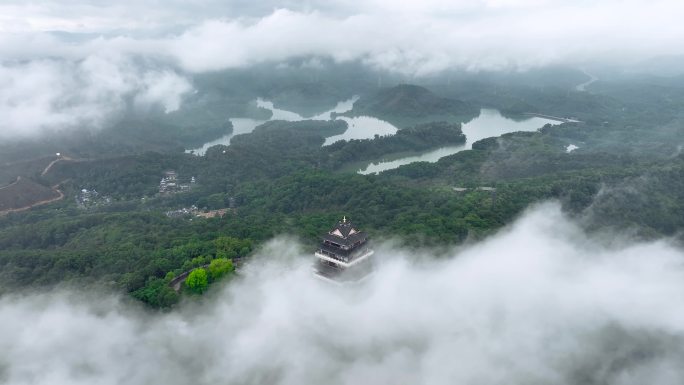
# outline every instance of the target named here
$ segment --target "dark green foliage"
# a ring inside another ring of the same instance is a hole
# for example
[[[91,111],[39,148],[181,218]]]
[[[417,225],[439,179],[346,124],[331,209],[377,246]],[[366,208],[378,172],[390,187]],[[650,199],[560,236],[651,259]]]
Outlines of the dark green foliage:
[[[115,198],[132,199],[155,195],[158,191],[158,185],[164,171],[171,169],[175,170],[188,181],[190,177],[194,175],[191,167],[184,167],[185,162],[192,160],[191,155],[177,154],[162,154],[151,152],[135,156],[124,156],[111,159],[102,159],[90,161],[59,162],[51,169],[50,173],[43,178],[50,183],[56,183],[61,181],[68,180],[78,188],[95,189],[101,193]]]
[[[348,126],[344,120],[332,120],[328,121],[322,120],[309,120],[290,122],[291,121],[274,120],[265,123],[257,127],[251,135],[245,135],[240,137],[243,143],[260,144],[267,138],[266,135],[271,134],[285,133],[289,134],[298,133],[310,134],[314,136],[327,137],[342,134],[347,130]]]
[[[261,152],[261,149],[265,147],[271,150],[278,150],[281,156],[298,152],[307,147],[320,147],[323,143],[325,137],[331,136],[343,133],[347,128],[347,123],[343,121],[336,121],[304,121],[298,122],[276,121],[271,121],[258,126],[251,134],[243,135],[238,135],[231,140],[231,146],[227,149],[231,150],[235,148],[242,150],[255,150]]]
[[[168,282],[164,279],[154,278],[150,278],[145,286],[132,292],[133,297],[146,303],[154,307],[163,308],[169,307],[177,303],[179,298],[177,293],[168,286]]]
[[[218,258],[229,259],[246,256],[252,249],[252,242],[248,239],[240,239],[232,237],[220,237],[214,240],[214,244],[216,249],[216,257]]]

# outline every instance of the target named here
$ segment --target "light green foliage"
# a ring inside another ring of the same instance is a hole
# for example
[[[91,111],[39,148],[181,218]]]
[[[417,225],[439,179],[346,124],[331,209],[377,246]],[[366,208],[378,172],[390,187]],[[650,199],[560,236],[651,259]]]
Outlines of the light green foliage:
[[[185,282],[188,289],[192,292],[199,294],[201,294],[206,291],[208,284],[208,275],[206,269],[199,268],[192,271],[188,276]]]
[[[234,272],[234,266],[231,260],[226,258],[219,258],[212,260],[208,268],[209,274],[211,281],[215,281],[226,275],[230,274]]]

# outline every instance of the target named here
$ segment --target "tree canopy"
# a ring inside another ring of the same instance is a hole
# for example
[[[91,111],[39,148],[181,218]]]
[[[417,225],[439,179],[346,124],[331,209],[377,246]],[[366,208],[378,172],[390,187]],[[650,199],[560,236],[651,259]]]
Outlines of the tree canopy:
[[[187,287],[190,291],[194,293],[201,294],[207,290],[208,284],[208,275],[206,270],[202,268],[198,268],[190,272],[185,282]]]

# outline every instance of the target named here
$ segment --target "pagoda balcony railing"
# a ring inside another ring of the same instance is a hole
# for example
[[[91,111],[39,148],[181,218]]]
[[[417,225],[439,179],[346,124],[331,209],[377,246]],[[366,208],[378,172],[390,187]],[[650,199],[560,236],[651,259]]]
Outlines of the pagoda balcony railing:
[[[366,253],[370,250],[367,246],[362,248],[354,251],[346,255],[337,254],[331,251],[324,248],[320,248],[316,251],[321,254],[329,257],[343,262],[347,262],[347,263],[352,261],[356,258]]]
[[[332,252],[326,250],[322,248],[320,248],[316,251],[320,254],[336,259],[341,261],[345,261],[345,257],[343,256],[338,255]]]

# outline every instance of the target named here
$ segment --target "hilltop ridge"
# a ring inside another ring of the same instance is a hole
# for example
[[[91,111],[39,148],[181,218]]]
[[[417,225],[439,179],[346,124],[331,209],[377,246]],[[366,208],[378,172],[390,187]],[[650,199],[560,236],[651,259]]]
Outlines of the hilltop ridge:
[[[402,128],[417,124],[443,120],[455,122],[467,121],[479,113],[479,109],[473,105],[460,100],[441,97],[435,94],[426,88],[420,86],[407,84],[401,84],[390,88],[383,89],[374,94],[360,98],[349,112],[344,114],[348,116],[371,116],[383,119]]]

